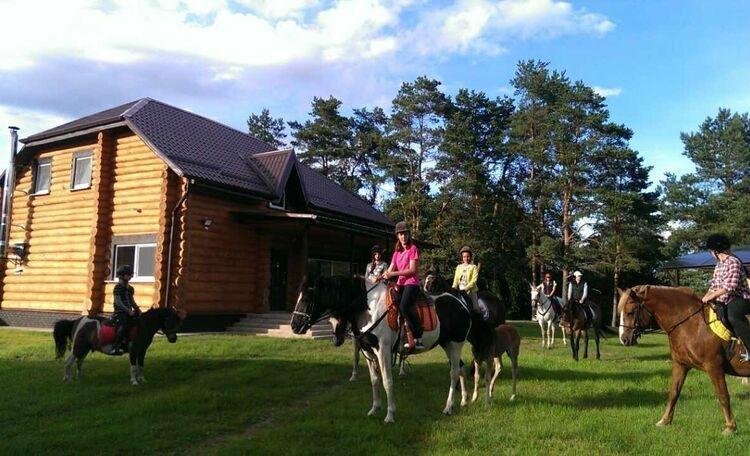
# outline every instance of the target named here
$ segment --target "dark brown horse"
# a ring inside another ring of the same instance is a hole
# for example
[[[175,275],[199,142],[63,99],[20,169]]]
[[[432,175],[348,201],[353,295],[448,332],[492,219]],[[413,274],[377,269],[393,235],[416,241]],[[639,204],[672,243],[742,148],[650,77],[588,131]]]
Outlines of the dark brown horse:
[[[578,362],[579,356],[580,340],[582,336],[585,338],[585,345],[583,357],[588,359],[589,329],[593,332],[595,338],[596,348],[596,359],[600,359],[600,337],[602,334],[602,317],[600,305],[588,299],[584,304],[578,303],[575,299],[567,302],[563,309],[563,313],[560,325],[569,334],[572,353],[573,358]]]
[[[705,314],[706,306],[689,288],[677,288],[658,286],[642,285],[619,291],[620,297],[618,308],[620,319],[619,339],[624,346],[633,345],[639,335],[645,331],[653,319],[669,336],[672,364],[672,381],[668,404],[663,416],[655,425],[664,426],[671,424],[675,407],[688,371],[693,368],[706,372],[710,377],[725,417],[724,435],[728,435],[736,432],[736,424],[730,406],[730,400],[725,379],[726,374],[745,377],[750,376],[750,364],[739,359],[740,346],[736,346],[730,355],[726,355],[728,343],[717,337],[709,327]]]

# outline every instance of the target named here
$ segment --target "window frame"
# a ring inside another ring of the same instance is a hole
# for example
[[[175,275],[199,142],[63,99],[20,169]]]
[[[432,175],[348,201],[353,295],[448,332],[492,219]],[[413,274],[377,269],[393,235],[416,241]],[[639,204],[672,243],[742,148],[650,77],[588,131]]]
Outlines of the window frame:
[[[136,235],[114,236],[111,248],[111,270],[110,281],[115,283],[118,279],[116,275],[118,249],[122,247],[134,247],[133,268],[134,275],[130,283],[150,283],[155,282],[155,276],[143,276],[139,274],[140,248],[154,248],[154,274],[157,273],[156,263],[157,247],[157,241],[155,233],[154,235]]]
[[[90,189],[92,187],[93,173],[93,151],[89,150],[81,151],[73,153],[71,169],[70,186],[70,190],[74,191]],[[87,158],[90,162],[90,166],[88,178],[88,183],[84,186],[76,186],[75,180],[77,167],[79,160],[85,159]]]
[[[52,167],[51,169],[52,161],[52,157],[46,157],[44,158],[40,158],[35,161],[34,169],[33,174],[33,180],[32,195],[46,195],[50,193],[51,187]],[[42,191],[38,190],[39,182],[39,171],[42,166],[46,166],[49,167],[49,173],[47,181],[47,189]]]

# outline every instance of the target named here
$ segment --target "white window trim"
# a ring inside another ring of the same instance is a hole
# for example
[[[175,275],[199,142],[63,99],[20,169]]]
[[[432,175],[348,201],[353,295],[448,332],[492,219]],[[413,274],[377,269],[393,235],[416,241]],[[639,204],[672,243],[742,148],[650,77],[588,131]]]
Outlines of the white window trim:
[[[286,193],[284,193],[281,198],[280,201],[280,205],[275,204],[274,202],[270,202],[268,203],[270,208],[281,210],[286,210]]]
[[[73,160],[73,166],[71,172],[71,191],[80,190],[90,189],[92,185],[93,175],[92,177],[93,169],[93,154],[89,151],[85,151],[87,152],[82,152],[77,155],[74,155]],[[75,186],[75,178],[78,161],[84,159],[88,159],[90,162],[90,173],[88,177],[88,183],[84,185]]]
[[[120,247],[135,247],[133,271],[134,275],[130,281],[132,283],[148,283],[156,281],[154,276],[142,276],[138,275],[138,269],[140,250],[141,247],[152,247],[156,250],[156,243],[144,243],[142,244],[128,243],[118,244],[113,246],[112,259],[113,257],[112,266],[112,278],[106,282],[116,282],[119,280],[115,276],[116,272],[117,258],[117,249]]]
[[[38,160],[35,167],[33,179],[33,195],[46,195],[50,193],[51,185],[51,173],[52,169],[51,166],[52,162],[52,158],[51,157]],[[39,170],[40,166],[49,166],[50,170],[48,185],[48,189],[41,191],[37,191],[38,184]]]

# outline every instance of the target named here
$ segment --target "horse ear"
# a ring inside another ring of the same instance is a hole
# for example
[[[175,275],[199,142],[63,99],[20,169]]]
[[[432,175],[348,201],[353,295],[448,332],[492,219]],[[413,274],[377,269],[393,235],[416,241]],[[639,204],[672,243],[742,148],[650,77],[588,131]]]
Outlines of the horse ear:
[[[645,299],[648,292],[648,290],[650,286],[648,285],[639,285],[631,288],[631,291],[639,298],[643,300]]]

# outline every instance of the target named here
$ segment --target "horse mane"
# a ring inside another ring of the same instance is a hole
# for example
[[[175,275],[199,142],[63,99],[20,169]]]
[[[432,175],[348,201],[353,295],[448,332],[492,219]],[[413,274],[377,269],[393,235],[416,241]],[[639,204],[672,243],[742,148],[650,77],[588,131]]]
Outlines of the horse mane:
[[[660,300],[678,299],[680,298],[689,300],[700,301],[700,297],[689,287],[675,287],[655,285],[639,285],[631,288],[632,291],[641,299],[645,299],[646,296],[655,297]]]

